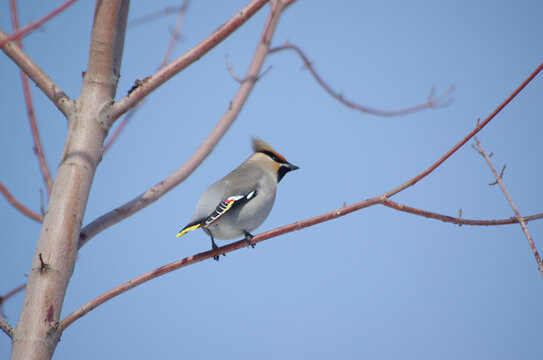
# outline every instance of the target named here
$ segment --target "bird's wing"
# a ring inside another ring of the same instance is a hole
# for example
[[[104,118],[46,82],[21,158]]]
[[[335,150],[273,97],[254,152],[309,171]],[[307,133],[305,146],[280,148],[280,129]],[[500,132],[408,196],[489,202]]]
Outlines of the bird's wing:
[[[194,214],[189,223],[176,235],[179,237],[190,231],[196,230],[201,227],[208,227],[216,221],[228,211],[237,206],[250,200],[256,196],[258,185],[265,173],[260,169],[252,167],[238,168],[233,171],[222,179],[211,185],[202,195],[198,203]],[[231,180],[234,176],[245,180],[243,184],[238,181]],[[226,198],[226,199],[217,205],[217,201]],[[247,191],[248,187],[255,190]]]
[[[219,204],[213,213],[203,222],[203,226],[207,227],[214,223],[223,215],[231,209],[240,205],[252,199],[256,196],[257,192],[256,190],[253,190],[248,193],[243,195],[239,195],[231,196]]]

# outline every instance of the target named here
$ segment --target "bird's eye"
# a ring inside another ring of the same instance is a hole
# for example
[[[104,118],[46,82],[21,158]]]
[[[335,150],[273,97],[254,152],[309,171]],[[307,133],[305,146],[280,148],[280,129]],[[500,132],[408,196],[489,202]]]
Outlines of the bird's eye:
[[[268,156],[274,161],[279,163],[283,163],[283,161],[276,155],[273,152],[269,151],[261,151]]]

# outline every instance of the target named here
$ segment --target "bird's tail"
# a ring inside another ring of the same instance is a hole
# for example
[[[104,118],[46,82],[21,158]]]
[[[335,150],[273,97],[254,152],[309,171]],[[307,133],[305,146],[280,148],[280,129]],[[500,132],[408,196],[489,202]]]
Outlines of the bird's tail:
[[[198,229],[201,225],[201,223],[196,223],[198,224],[190,224],[188,225],[177,234],[177,238],[181,237],[181,236],[190,231],[192,231]]]

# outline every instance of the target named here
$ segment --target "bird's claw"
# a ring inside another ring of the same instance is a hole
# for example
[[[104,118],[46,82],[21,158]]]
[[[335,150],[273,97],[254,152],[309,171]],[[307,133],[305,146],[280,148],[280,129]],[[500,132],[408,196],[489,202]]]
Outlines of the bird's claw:
[[[247,231],[244,232],[245,237],[245,241],[254,249],[256,244],[252,244],[251,242],[254,236]]]

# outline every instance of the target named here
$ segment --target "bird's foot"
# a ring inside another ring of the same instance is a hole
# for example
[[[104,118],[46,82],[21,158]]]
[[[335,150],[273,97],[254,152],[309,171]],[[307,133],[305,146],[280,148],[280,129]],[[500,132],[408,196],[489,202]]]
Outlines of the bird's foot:
[[[256,244],[252,244],[251,242],[254,236],[247,231],[244,232],[245,237],[245,241],[254,249]]]
[[[218,247],[213,238],[211,238],[212,244],[212,250],[214,250],[218,248]],[[215,255],[214,257],[213,255],[213,259],[217,261],[219,261],[220,256],[219,255]],[[224,256],[226,256],[226,254],[221,254]]]

